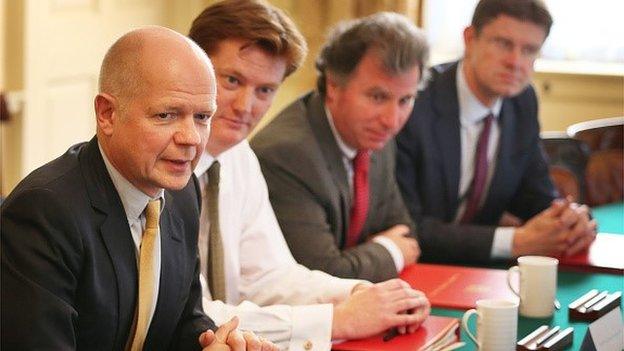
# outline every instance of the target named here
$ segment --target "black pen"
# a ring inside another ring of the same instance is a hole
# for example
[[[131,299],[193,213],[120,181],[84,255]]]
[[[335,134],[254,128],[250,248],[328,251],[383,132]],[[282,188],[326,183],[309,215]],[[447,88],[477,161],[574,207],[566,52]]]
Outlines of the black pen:
[[[399,333],[398,328],[396,327],[392,327],[383,337],[383,341],[386,342],[390,341],[391,340],[396,337]]]

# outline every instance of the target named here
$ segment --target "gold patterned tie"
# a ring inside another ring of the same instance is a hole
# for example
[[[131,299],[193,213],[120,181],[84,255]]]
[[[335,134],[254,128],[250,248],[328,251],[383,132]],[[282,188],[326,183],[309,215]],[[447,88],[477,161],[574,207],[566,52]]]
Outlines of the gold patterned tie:
[[[139,284],[136,326],[134,337],[131,346],[132,351],[142,350],[147,335],[149,318],[153,306],[155,302],[154,295],[154,255],[155,241],[158,236],[160,211],[160,200],[150,200],[145,210],[146,223],[141,242],[139,257]]]
[[[209,287],[213,300],[225,301],[225,285],[223,248],[222,239],[220,232],[218,199],[219,195],[220,167],[219,162],[215,160],[208,170],[208,181],[207,190],[204,199],[204,204],[207,205],[209,225],[208,254],[208,281]]]

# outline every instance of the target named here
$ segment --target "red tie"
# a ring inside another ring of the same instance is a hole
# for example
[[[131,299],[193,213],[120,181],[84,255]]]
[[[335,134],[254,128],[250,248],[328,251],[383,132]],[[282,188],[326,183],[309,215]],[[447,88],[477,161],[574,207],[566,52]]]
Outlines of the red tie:
[[[366,220],[369,203],[369,192],[368,175],[370,160],[370,153],[367,149],[366,151],[358,151],[353,161],[353,201],[350,213],[350,217],[349,226],[346,244],[347,248],[357,245],[363,227]]]
[[[490,131],[492,122],[494,118],[492,114],[488,114],[483,120],[484,124],[483,128],[478,140],[476,151],[474,175],[469,190],[469,196],[465,210],[460,222],[463,223],[470,223],[478,211],[480,202],[483,197],[488,173],[488,161],[487,157]]]

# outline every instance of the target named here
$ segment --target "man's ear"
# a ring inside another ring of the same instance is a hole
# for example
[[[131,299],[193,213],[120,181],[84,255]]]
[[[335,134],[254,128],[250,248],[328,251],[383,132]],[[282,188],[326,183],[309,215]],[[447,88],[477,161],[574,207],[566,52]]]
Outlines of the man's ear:
[[[340,90],[340,86],[339,84],[333,75],[326,73],[326,77],[325,82],[326,85],[325,90],[325,98],[326,102],[330,102],[334,99],[336,98],[339,88]]]
[[[464,44],[465,50],[466,52],[470,51],[471,47],[471,43],[473,42],[477,35],[476,30],[473,26],[469,26],[464,29],[463,34]]]
[[[110,136],[113,132],[113,125],[117,116],[117,103],[116,99],[112,96],[108,94],[104,93],[100,93],[95,97],[94,104],[98,129],[102,131],[104,135]]]

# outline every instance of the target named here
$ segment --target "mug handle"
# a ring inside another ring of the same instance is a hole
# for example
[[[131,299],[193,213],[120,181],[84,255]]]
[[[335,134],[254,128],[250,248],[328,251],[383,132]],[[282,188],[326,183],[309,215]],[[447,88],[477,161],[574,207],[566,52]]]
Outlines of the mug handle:
[[[511,281],[511,277],[514,272],[519,274],[519,266],[514,266],[510,268],[509,269],[507,273],[507,284],[510,289],[516,296],[520,297],[519,293],[512,285]]]
[[[471,310],[466,311],[463,316],[462,319],[462,327],[466,333],[469,337],[474,342],[478,349],[480,349],[480,346],[476,338],[470,331],[468,326],[468,322],[471,316],[474,314],[478,316],[478,312],[474,309],[469,309]]]

